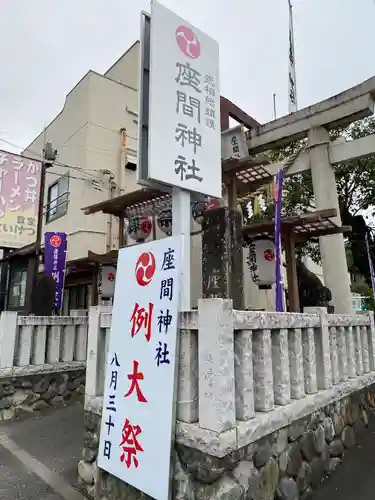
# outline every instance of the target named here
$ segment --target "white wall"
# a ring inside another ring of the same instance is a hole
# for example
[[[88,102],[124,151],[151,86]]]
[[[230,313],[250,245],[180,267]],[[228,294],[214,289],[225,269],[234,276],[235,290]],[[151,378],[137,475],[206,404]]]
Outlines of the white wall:
[[[84,215],[82,208],[99,202],[109,198],[109,178],[99,171],[106,170],[113,172],[117,184],[121,162],[121,128],[126,128],[130,135],[129,142],[135,148],[136,125],[133,116],[127,112],[126,106],[135,107],[137,102],[137,91],[90,71],[67,96],[62,112],[50,123],[45,132],[45,139],[50,140],[59,152],[56,164],[47,171],[44,204],[47,203],[48,188],[60,175],[70,173],[68,213],[44,226],[43,231],[63,231],[68,233],[68,260],[87,257],[87,251],[91,250],[97,253],[104,253],[106,241],[105,234],[107,228],[108,216],[98,214],[89,217]],[[40,134],[23,153],[32,156],[38,156],[43,147],[44,135]],[[112,247],[117,246],[117,226],[114,218]],[[127,190],[132,190],[134,186],[132,178]]]
[[[140,42],[136,41],[106,72],[104,76],[137,90],[139,87],[139,77],[138,70],[139,72],[140,49]]]

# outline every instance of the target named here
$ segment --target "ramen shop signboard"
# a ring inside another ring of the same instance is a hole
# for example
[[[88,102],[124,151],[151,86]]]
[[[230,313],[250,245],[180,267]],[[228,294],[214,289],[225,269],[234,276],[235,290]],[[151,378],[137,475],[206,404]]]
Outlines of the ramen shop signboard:
[[[149,140],[149,177],[154,180],[221,199],[221,138],[220,115],[219,62],[219,51],[217,42],[154,0],[151,5],[150,85]]]
[[[119,255],[106,373],[98,463],[101,468],[158,500],[167,500],[168,496],[174,408],[173,409],[176,360],[176,344],[178,321],[178,310],[180,283],[181,237],[177,236],[119,250]]]

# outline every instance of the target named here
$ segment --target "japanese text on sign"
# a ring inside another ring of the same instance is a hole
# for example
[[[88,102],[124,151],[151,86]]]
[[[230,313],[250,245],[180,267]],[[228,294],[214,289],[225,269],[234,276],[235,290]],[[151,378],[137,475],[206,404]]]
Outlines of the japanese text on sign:
[[[67,252],[67,237],[66,233],[50,232],[46,232],[44,240],[44,274],[53,278],[56,284],[55,293],[55,306],[58,311],[61,310],[65,277],[65,272]]]
[[[204,177],[200,174],[201,168],[197,163],[196,156],[198,148],[202,148],[202,136],[201,109],[204,107],[205,125],[210,128],[215,129],[215,83],[214,77],[209,75],[204,75],[204,106],[202,104],[202,88],[203,76],[188,63],[177,62],[176,66],[178,73],[175,80],[179,86],[187,89],[183,91],[179,89],[176,90],[176,114],[186,116],[186,122],[178,116],[175,131],[175,141],[180,144],[182,150],[175,160],[175,172],[182,180],[194,180],[198,182],[202,182]]]
[[[19,248],[35,241],[39,199],[41,172],[41,162],[0,150],[0,246],[14,248]]]
[[[118,265],[108,356],[102,420],[102,427],[98,459],[99,466],[157,499],[162,499],[168,486],[174,391],[174,379],[178,309],[181,241],[180,237],[172,237],[121,250]],[[156,475],[159,481],[151,482],[151,477]]]
[[[111,369],[111,373],[109,385],[108,389],[109,393],[107,396],[107,404],[106,409],[108,413],[105,425],[107,428],[107,433],[105,437],[103,454],[107,459],[111,459],[111,451],[112,447],[111,432],[115,425],[115,417],[112,415],[117,412],[116,405],[116,395],[118,375],[118,368],[120,368],[120,364],[116,353],[113,353],[112,359],[110,363]]]
[[[219,73],[218,68],[218,46],[216,42],[166,9],[156,4],[156,8],[152,15],[151,32],[150,88],[149,153],[149,177],[157,181],[221,198],[221,143]],[[157,29],[162,21],[165,29]],[[161,106],[164,113],[159,112]]]

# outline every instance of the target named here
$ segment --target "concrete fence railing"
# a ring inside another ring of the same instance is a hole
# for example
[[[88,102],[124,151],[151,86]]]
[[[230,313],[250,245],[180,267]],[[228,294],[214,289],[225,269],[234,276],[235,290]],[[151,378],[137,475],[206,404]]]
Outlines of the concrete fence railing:
[[[204,299],[199,301],[198,310],[180,314],[180,327],[179,376],[177,402],[177,419],[188,424],[197,424],[199,428],[216,433],[222,433],[237,426],[239,439],[246,434],[246,441],[256,439],[316,409],[375,381],[375,334],[373,313],[357,315],[328,315],[323,309],[301,314],[240,311],[233,310],[231,301],[219,299]],[[89,311],[89,338],[86,385],[86,408],[100,411],[103,389],[105,358],[107,350],[112,309],[96,307]]]
[[[0,377],[4,377],[60,371],[67,369],[71,370],[84,368],[86,364],[87,344],[88,318],[77,316],[67,317],[51,316],[47,317],[27,316],[20,316],[15,312],[2,312],[0,318]]]

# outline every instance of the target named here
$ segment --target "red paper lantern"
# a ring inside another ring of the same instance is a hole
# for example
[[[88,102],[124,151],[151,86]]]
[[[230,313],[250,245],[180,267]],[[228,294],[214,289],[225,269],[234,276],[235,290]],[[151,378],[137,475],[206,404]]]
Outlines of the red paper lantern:
[[[152,224],[151,220],[147,217],[142,215],[136,215],[131,217],[129,221],[128,228],[128,233],[130,237],[134,240],[138,242],[143,242],[148,238],[151,233],[152,229]]]

